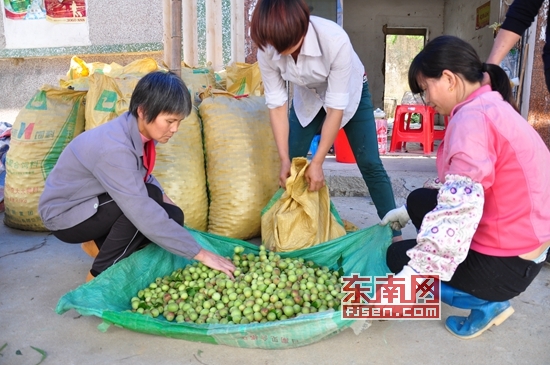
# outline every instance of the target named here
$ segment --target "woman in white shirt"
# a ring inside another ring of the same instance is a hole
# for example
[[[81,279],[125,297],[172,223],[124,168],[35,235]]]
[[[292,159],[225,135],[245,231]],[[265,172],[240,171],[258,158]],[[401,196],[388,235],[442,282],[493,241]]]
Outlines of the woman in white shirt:
[[[316,134],[321,133],[319,145],[305,175],[310,191],[317,191],[326,184],[322,167],[325,156],[334,142],[340,128],[344,129],[360,170],[380,217],[396,207],[391,183],[379,156],[372,102],[364,67],[354,50],[346,32],[334,22],[311,15],[304,0],[258,0],[251,22],[251,38],[260,47],[257,55],[265,90],[266,103],[270,111],[271,123],[281,162],[279,182],[283,188],[290,173],[291,158],[307,155],[311,142]],[[294,85],[293,103],[288,114],[286,80]],[[394,240],[400,240],[401,231],[394,231]]]

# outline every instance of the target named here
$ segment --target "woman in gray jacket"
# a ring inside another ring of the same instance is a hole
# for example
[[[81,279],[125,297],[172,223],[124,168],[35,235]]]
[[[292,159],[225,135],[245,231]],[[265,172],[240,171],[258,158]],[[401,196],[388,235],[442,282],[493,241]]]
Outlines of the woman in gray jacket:
[[[109,122],[79,135],[65,148],[47,179],[44,191],[39,202],[39,212],[45,225],[59,239],[68,243],[87,242],[85,251],[96,257],[86,280],[90,280],[112,265],[152,242],[177,255],[195,259],[210,267],[221,271],[232,277],[234,266],[229,260],[202,248],[183,226],[184,214],[164,193],[159,182],[151,174],[155,160],[155,144],[167,142],[176,133],[181,121],[192,111],[189,91],[181,79],[173,73],[153,72],[142,78],[138,83],[131,97],[129,111]]]

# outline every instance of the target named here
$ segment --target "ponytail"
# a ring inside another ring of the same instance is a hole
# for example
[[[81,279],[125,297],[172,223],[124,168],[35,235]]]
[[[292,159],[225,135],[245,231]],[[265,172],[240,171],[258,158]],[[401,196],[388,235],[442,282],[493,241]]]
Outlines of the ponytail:
[[[493,91],[498,91],[502,96],[504,100],[511,104],[514,109],[519,113],[519,110],[516,104],[515,100],[513,96],[509,78],[503,69],[499,65],[489,64],[483,63],[482,71],[488,73],[490,77],[491,83],[491,87]]]

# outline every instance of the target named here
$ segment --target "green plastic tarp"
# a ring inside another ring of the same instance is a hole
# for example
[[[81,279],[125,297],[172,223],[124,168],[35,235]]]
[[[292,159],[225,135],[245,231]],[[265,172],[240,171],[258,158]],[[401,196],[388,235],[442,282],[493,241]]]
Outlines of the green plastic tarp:
[[[329,337],[352,325],[354,321],[343,319],[341,311],[332,310],[304,315],[282,321],[248,324],[201,324],[168,322],[161,316],[154,318],[129,311],[131,298],[141,289],[146,287],[158,277],[169,275],[175,270],[188,264],[192,261],[168,252],[154,244],[151,244],[109,268],[93,280],[67,293],[59,301],[55,311],[60,315],[73,308],[82,315],[92,315],[104,319],[98,328],[104,331],[112,324],[134,331],[173,338],[245,348],[283,349],[307,345]],[[335,270],[342,268],[346,276],[356,273],[366,276],[385,276],[389,271],[385,259],[387,248],[391,243],[391,229],[387,226],[383,227],[376,225],[309,248],[292,252],[280,253],[281,257],[300,257]],[[239,240],[188,229],[197,241],[206,249],[227,257],[232,257],[234,248],[239,245],[245,247],[245,252],[258,254],[259,248],[254,244]]]

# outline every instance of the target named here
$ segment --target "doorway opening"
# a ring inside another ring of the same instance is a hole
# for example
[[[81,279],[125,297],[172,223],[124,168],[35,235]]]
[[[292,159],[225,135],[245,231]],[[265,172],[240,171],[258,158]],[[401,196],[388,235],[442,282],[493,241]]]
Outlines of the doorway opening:
[[[384,110],[388,119],[394,118],[395,106],[402,104],[401,102],[406,93],[410,90],[408,84],[408,71],[410,64],[415,56],[423,49],[427,38],[428,32],[427,28],[390,28],[384,27],[385,41],[385,53],[383,73],[384,75]],[[407,96],[411,96],[409,91]]]

